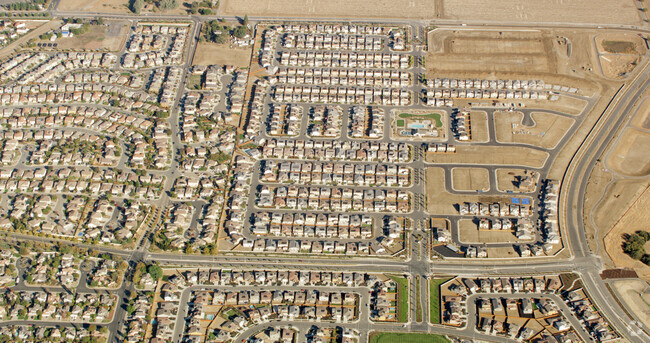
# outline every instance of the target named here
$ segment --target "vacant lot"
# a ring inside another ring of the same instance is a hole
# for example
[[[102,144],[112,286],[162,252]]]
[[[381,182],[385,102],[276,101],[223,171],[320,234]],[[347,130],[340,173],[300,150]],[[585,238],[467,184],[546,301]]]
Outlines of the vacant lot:
[[[646,98],[639,107],[636,113],[630,123],[630,125],[637,128],[649,130],[650,128],[650,98]]]
[[[129,0],[92,0],[88,1],[78,0],[60,0],[57,9],[63,11],[83,11],[92,12],[115,13],[131,13],[128,7]]]
[[[632,258],[623,252],[621,247],[623,240],[622,235],[632,233],[641,230],[647,230],[650,222],[650,213],[647,208],[650,208],[650,192],[648,192],[646,183],[645,191],[638,196],[620,219],[616,223],[609,233],[604,237],[604,246],[607,253],[616,267],[623,268],[634,268],[638,275],[646,281],[650,280],[650,267],[639,261]],[[628,205],[623,201],[618,205],[619,213],[626,209]],[[605,231],[609,227],[601,227]],[[603,206],[606,212],[607,207]]]
[[[429,77],[438,73],[459,72],[473,72],[486,73],[497,72],[546,73],[555,71],[555,58],[551,55],[552,47],[552,40],[540,31],[491,31],[487,30],[457,31],[439,29],[429,33],[429,53],[426,61]]]
[[[647,148],[650,147],[650,134],[631,127],[625,129],[619,140],[608,156],[606,164],[616,172],[628,176],[646,176],[650,174],[650,155]]]
[[[646,327],[650,326],[650,289],[647,283],[641,280],[623,280],[621,281],[616,281],[611,284],[619,296],[618,297],[628,308],[632,312],[641,320]]]
[[[366,18],[370,17],[375,18],[430,18],[434,16],[435,0],[407,1],[375,0],[359,0],[353,1],[337,0],[325,1],[303,0],[223,0],[220,5],[221,15],[278,16],[335,18],[353,18],[357,17]]]
[[[533,112],[531,116],[535,124],[531,126],[522,125],[522,120],[525,116],[520,112],[495,112],[494,115],[497,140],[504,143],[517,143],[528,144],[541,147],[547,149],[551,149],[555,148],[575,121],[573,119],[551,113]]]
[[[552,0],[547,1],[525,0],[445,0],[442,12],[444,18],[451,19],[502,22],[524,21],[528,23],[539,22],[554,22],[609,24],[632,24],[641,22],[634,1],[624,0]]]
[[[497,183],[497,187],[499,191],[504,191],[519,192],[523,191],[515,184],[519,179],[527,175],[525,169],[515,168],[500,168],[496,170]]]
[[[452,185],[455,190],[468,191],[488,191],[490,187],[488,170],[483,168],[452,168]]]
[[[646,51],[645,44],[642,38],[635,34],[625,33],[609,33],[598,35],[595,39],[596,46],[599,56],[599,60],[603,75],[610,78],[618,79],[627,77],[638,65],[642,54]]]
[[[546,152],[531,148],[511,146],[471,146],[464,145],[456,147],[457,153],[444,154],[428,153],[426,157],[429,162],[453,164],[463,164],[502,165],[525,166],[533,168],[541,168],[544,164],[549,155]]]
[[[84,34],[68,38],[61,38],[56,41],[58,44],[58,49],[87,50],[100,50],[104,49],[110,51],[120,51],[127,39],[129,31],[129,26],[127,22],[120,21],[118,22],[108,22],[104,25],[100,26],[94,25]]]
[[[193,61],[193,65],[210,65],[214,64],[221,65],[233,65],[239,67],[246,67],[249,65],[251,56],[251,48],[230,48],[228,44],[199,43]]]
[[[470,111],[470,120],[471,142],[489,142],[488,120],[487,113],[484,111]]]

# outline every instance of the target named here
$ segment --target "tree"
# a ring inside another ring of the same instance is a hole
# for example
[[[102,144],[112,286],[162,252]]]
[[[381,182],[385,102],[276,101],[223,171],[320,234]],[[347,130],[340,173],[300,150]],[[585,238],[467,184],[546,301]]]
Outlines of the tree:
[[[243,20],[243,26],[248,27],[249,21],[248,17],[246,14]]]
[[[136,14],[140,14],[142,8],[144,4],[144,0],[131,0],[131,4],[130,8],[132,12]]]
[[[246,27],[244,26],[238,26],[238,27],[234,29],[233,34],[235,37],[240,38],[240,39],[245,37],[247,35],[248,31]]]
[[[164,10],[169,10],[177,8],[179,5],[177,0],[161,0],[158,4],[159,8],[160,8]]]
[[[148,266],[147,271],[151,276],[154,280],[158,280],[163,276],[163,272],[161,267],[155,264],[151,264],[153,265]]]

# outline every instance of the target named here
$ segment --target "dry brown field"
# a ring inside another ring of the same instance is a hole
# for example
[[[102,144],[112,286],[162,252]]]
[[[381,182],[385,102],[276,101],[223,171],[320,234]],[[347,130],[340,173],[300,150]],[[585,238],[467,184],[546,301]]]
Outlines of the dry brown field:
[[[576,120],[551,113],[533,112],[530,115],[535,123],[533,126],[526,126],[521,123],[524,116],[522,112],[504,112],[500,111],[494,113],[496,135],[499,142],[508,143],[517,143],[528,144],[541,147],[547,149],[551,149],[555,148],[562,138],[573,124]]]
[[[646,327],[650,327],[650,288],[646,281],[638,280],[621,280],[610,283],[618,294],[618,298],[627,306]]]
[[[468,191],[488,191],[490,187],[488,170],[483,168],[453,168],[451,172],[452,174],[452,185],[455,190]]]
[[[248,67],[250,62],[252,48],[230,48],[228,44],[199,43],[196,50],[192,64],[195,65],[209,65],[213,64],[222,65],[233,65],[239,67]]]
[[[471,135],[471,142],[488,142],[490,138],[488,128],[488,119],[486,111],[470,111]]]
[[[405,1],[383,0],[357,0],[353,1],[337,0],[326,1],[300,0],[223,0],[220,6],[220,14],[227,16],[232,15],[242,16],[246,14],[250,16],[260,16],[271,17],[275,16],[286,17],[344,18],[404,18],[425,19],[434,17],[435,7],[437,1],[433,0]]]
[[[637,177],[650,175],[650,155],[647,148],[650,147],[650,133],[646,132],[631,127],[625,129],[621,135],[620,139],[609,154],[607,160],[607,165],[616,172],[623,175]]]
[[[465,163],[469,164],[526,166],[533,168],[541,168],[549,156],[547,152],[525,147],[507,146],[475,146],[462,145],[456,147],[457,153],[442,154],[432,153],[428,153],[426,157],[429,162],[452,164],[461,164]]]
[[[126,42],[129,32],[129,27],[128,22],[124,21],[125,22],[107,22],[107,24],[103,26],[94,26],[87,32],[81,35],[67,38],[63,38],[57,39],[58,49],[87,50],[96,50],[105,49],[109,51],[120,51]]]
[[[545,1],[529,0],[503,0],[499,1],[489,0],[444,0],[442,12],[444,18],[450,19],[501,22],[523,21],[528,22],[555,22],[614,24],[635,24],[640,22],[639,14],[634,1],[630,0],[549,0]]]
[[[604,247],[607,253],[616,267],[623,268],[634,268],[638,275],[646,281],[650,279],[650,267],[639,261],[632,258],[623,252],[621,246],[623,242],[622,235],[632,233],[639,230],[648,230],[648,223],[650,223],[650,213],[647,208],[650,208],[650,193],[646,185],[644,192],[636,199],[625,213],[616,223],[609,233],[604,237]],[[624,209],[628,207],[621,207]]]
[[[637,112],[632,119],[630,123],[631,126],[641,129],[650,130],[650,98],[645,98],[639,106],[639,108]]]

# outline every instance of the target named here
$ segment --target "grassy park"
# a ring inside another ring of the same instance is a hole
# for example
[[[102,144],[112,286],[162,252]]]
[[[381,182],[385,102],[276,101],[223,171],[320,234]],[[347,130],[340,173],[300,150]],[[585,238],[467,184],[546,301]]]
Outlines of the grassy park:
[[[372,343],[392,343],[396,342],[405,343],[448,343],[451,341],[444,336],[435,334],[415,333],[402,333],[382,332],[371,334],[370,341]]]

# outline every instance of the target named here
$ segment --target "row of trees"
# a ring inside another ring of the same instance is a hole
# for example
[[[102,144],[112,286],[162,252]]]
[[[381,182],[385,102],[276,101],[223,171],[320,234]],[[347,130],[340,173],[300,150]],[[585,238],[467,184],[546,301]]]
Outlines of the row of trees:
[[[154,4],[158,8],[162,10],[170,10],[178,8],[179,4],[178,0],[149,0],[146,2]],[[145,0],[130,0],[129,7],[132,12],[138,14],[140,13],[145,3]]]
[[[623,251],[631,257],[640,261],[647,265],[650,265],[650,254],[646,253],[644,246],[646,242],[650,241],[650,232],[644,231],[638,231],[633,234],[627,234],[623,235],[624,242],[623,243]]]
[[[26,2],[22,2],[7,4],[4,6],[8,9],[14,11],[39,10],[43,8],[46,2],[45,0],[31,0],[33,1]]]

